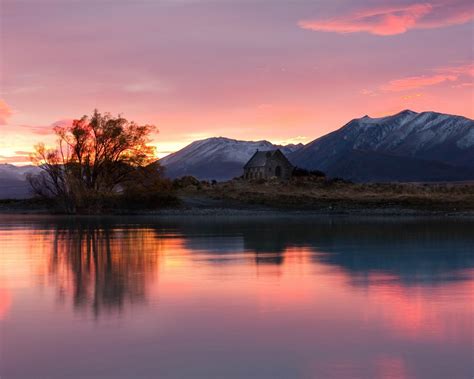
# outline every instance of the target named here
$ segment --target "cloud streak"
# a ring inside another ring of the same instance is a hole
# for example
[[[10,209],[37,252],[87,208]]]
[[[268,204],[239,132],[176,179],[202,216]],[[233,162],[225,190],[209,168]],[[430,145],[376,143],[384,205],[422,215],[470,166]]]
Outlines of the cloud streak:
[[[49,125],[18,125],[18,127],[23,128],[34,134],[45,136],[54,134],[54,129],[57,127],[64,127],[72,125],[73,119],[62,119],[57,121],[56,121]]]
[[[12,116],[13,112],[12,110],[4,100],[0,99],[0,125],[4,125],[7,124],[7,120]]]
[[[474,76],[474,65],[472,64],[441,68],[435,70],[432,74],[416,76],[412,76],[389,81],[387,84],[381,87],[381,91],[394,92],[407,91],[435,85],[447,82],[453,82],[457,81],[463,77],[470,77],[471,83]]]
[[[453,4],[453,2],[444,1],[436,4],[428,3],[418,3],[406,5],[395,5],[361,10],[353,13],[326,20],[311,19],[299,21],[298,25],[304,29],[323,32],[333,32],[343,34],[364,32],[369,33],[374,35],[385,36],[402,34],[412,29],[430,29],[465,23],[473,19],[473,7],[470,2],[461,1]]]
[[[30,156],[28,155],[18,155],[8,156],[0,155],[0,164],[21,164],[30,163]]]
[[[448,81],[454,81],[458,79],[455,75],[445,74],[436,74],[434,75],[429,75],[413,76],[395,80],[390,81],[386,86],[382,86],[382,90],[387,91],[392,91],[396,92],[400,91],[411,90],[434,85],[442,83]]]

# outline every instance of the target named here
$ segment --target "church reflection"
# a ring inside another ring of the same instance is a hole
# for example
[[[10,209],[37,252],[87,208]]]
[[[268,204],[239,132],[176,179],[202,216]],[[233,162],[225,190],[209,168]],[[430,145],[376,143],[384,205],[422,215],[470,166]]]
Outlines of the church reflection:
[[[236,221],[219,224],[218,228],[212,223],[178,223],[173,226],[185,237],[187,247],[192,250],[211,252],[210,259],[214,260],[230,251],[243,251],[254,255],[254,260],[257,265],[283,265],[285,261],[285,252],[292,248],[307,248],[314,253],[312,259],[316,263],[336,266],[345,270],[350,277],[354,285],[364,285],[374,273],[380,273],[406,285],[434,285],[454,281],[467,279],[469,270],[474,268],[474,224],[470,221],[451,221],[447,223],[442,220],[383,220],[361,220],[357,222],[344,220],[298,219],[281,220],[277,219],[258,219],[251,221]]]

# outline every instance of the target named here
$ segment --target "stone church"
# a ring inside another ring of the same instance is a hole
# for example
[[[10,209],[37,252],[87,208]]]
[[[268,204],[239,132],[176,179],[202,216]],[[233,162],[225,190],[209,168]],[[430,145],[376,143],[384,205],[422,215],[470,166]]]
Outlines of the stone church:
[[[291,178],[294,167],[280,150],[276,149],[277,150],[263,151],[257,151],[244,166],[244,179],[269,179],[274,177],[286,180]]]

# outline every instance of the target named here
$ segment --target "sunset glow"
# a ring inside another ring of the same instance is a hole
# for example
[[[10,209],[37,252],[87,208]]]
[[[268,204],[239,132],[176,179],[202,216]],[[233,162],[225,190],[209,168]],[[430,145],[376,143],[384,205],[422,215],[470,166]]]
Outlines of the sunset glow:
[[[473,60],[472,40],[474,8],[470,0],[435,0],[424,2],[406,0],[374,1],[298,1],[181,1],[124,0],[119,2],[88,0],[81,1],[47,0],[24,1],[4,0],[0,10],[2,33],[0,49],[1,62],[0,103],[0,163],[29,163],[29,154],[37,142],[53,143],[52,126],[90,113],[95,109],[120,114],[135,122],[156,124],[159,130],[153,141],[160,158],[195,140],[215,136],[247,140],[266,139],[276,143],[305,143],[340,127],[351,119],[368,114],[375,117],[395,113],[403,109],[428,110],[474,117]]]

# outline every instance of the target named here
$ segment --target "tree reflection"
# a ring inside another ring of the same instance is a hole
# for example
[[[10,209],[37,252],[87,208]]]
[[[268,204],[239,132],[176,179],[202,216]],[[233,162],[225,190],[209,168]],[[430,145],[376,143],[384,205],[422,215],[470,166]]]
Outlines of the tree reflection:
[[[115,229],[107,226],[79,225],[55,230],[53,247],[50,262],[50,278],[56,281],[62,300],[67,301],[66,297],[71,296],[73,304],[76,309],[91,309],[96,316],[105,311],[122,310],[125,305],[146,302],[147,286],[152,279],[158,263],[159,247],[147,229]]]

